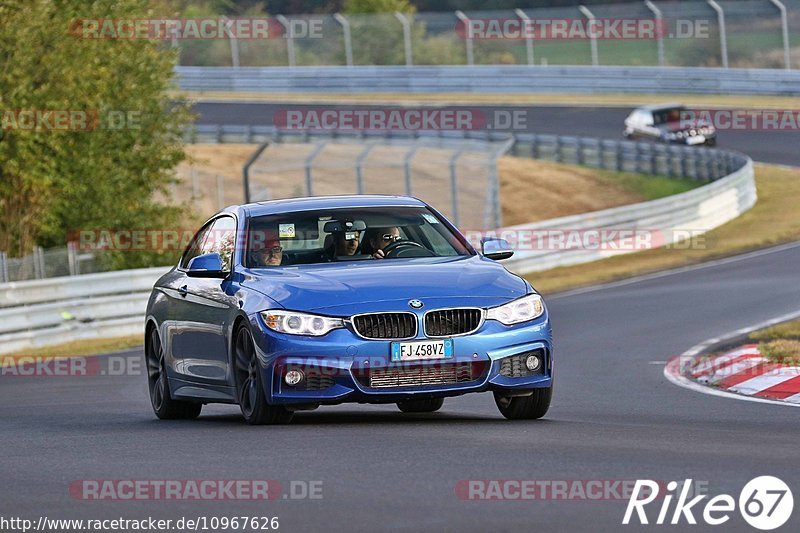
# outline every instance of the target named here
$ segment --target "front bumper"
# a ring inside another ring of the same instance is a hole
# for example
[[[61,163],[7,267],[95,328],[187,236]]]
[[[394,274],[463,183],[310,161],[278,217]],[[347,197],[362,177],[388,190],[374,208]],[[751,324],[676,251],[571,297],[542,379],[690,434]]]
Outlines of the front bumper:
[[[390,359],[390,340],[364,340],[347,328],[337,329],[322,337],[295,336],[280,334],[266,328],[258,314],[251,316],[251,322],[262,369],[265,391],[270,403],[284,405],[359,403],[393,403],[405,400],[455,396],[473,392],[502,391],[510,395],[523,394],[530,389],[551,387],[553,378],[553,350],[549,320],[546,314],[531,322],[508,326],[487,319],[476,333],[453,337],[454,353],[452,358],[428,361],[393,363]],[[530,352],[540,354],[542,366],[533,373],[517,365],[511,373],[510,357]],[[283,377],[288,369],[301,369],[307,377],[300,386],[292,387],[285,384]],[[421,334],[416,340],[426,340]]]

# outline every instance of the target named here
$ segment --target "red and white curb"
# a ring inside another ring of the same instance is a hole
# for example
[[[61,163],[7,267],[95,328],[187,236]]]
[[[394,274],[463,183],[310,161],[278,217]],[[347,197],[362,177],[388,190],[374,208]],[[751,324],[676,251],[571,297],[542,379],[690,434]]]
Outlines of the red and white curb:
[[[707,394],[757,402],[800,407],[800,367],[771,363],[759,353],[756,345],[747,345],[720,355],[709,357],[700,355],[714,345],[778,323],[797,318],[800,313],[794,312],[751,327],[741,329],[719,338],[711,339],[694,347],[681,355],[670,359],[664,368],[664,376],[673,383],[679,386]]]
[[[688,371],[689,377],[702,384],[713,386],[719,389],[746,395],[785,401],[792,403],[800,403],[800,367],[771,363],[760,354],[756,345],[749,345],[717,356],[699,359],[695,366]]]

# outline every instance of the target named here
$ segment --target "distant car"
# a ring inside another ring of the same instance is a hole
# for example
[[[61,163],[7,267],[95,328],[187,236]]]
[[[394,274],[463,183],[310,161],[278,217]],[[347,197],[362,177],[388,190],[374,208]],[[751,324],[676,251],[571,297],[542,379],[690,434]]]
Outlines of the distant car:
[[[441,408],[445,397],[492,391],[499,411],[508,419],[532,419],[544,416],[550,405],[553,380],[553,350],[550,321],[543,299],[525,279],[508,271],[498,261],[514,254],[504,239],[484,239],[480,254],[446,218],[422,201],[410,197],[361,195],[280,200],[230,207],[212,217],[198,232],[177,265],[156,282],[147,306],[145,340],[149,390],[153,411],[161,419],[198,417],[204,403],[236,403],[249,424],[288,423],[295,412],[343,402],[396,403],[403,412],[432,412]]]
[[[713,125],[697,120],[690,120],[686,108],[678,104],[663,104],[640,107],[631,112],[624,122],[625,128],[623,134],[628,139],[647,139],[667,143],[672,143],[688,145],[703,145],[712,146],[716,145],[716,131]]]

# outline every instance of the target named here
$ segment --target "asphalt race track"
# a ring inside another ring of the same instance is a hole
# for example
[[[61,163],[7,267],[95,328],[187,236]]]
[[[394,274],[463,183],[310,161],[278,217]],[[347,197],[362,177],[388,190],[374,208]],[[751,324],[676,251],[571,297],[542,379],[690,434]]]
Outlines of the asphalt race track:
[[[622,139],[623,121],[632,108],[626,107],[507,106],[445,106],[450,109],[463,109],[478,110],[485,114],[487,121],[492,126],[496,111],[522,111],[524,117],[525,131],[615,139]],[[800,156],[797,151],[800,131],[743,131],[723,130],[718,133],[718,147],[747,153],[755,161],[789,165],[800,165]],[[327,105],[313,106],[291,103],[239,103],[206,102],[194,104],[194,110],[198,115],[197,123],[207,125],[272,125],[276,111],[314,107],[328,109],[367,109],[371,106],[357,105]],[[372,106],[384,109],[388,106]]]
[[[10,489],[0,504],[0,514],[25,517],[124,518],[239,515],[280,517],[281,531],[619,531],[626,501],[462,501],[455,493],[456,482],[469,479],[626,480],[639,478],[706,481],[709,493],[738,495],[747,480],[762,475],[777,475],[797,491],[799,487],[797,409],[721,398],[679,388],[663,378],[663,361],[699,342],[797,309],[800,298],[800,243],[689,270],[551,297],[549,301],[556,339],[556,386],[553,407],[544,421],[510,422],[501,418],[489,394],[447,399],[441,412],[428,415],[403,415],[393,406],[339,406],[299,414],[289,426],[247,427],[234,406],[207,406],[199,421],[165,422],[156,420],[149,407],[145,375],[78,377],[4,377],[0,387],[3,457],[0,476]],[[269,502],[79,501],[69,496],[69,483],[84,479],[233,479],[322,480],[322,500],[278,500]],[[713,528],[696,525],[692,530],[753,531],[735,512],[727,524]],[[798,531],[800,516],[797,511],[784,529]],[[651,507],[649,517],[654,520],[659,507]]]

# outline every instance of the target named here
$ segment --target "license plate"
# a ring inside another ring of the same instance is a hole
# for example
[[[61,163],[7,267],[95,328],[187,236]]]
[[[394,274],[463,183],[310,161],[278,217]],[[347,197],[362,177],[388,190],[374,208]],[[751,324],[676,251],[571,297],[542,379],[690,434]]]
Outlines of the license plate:
[[[701,135],[697,135],[699,136],[689,137],[687,140],[687,144],[690,145],[695,145],[704,143],[706,140],[705,136]]]
[[[391,360],[395,362],[421,360],[442,359],[453,357],[453,340],[449,339],[431,341],[391,342]]]

